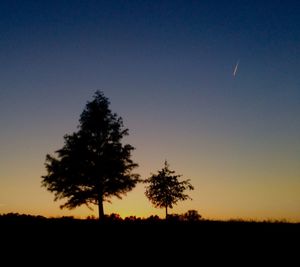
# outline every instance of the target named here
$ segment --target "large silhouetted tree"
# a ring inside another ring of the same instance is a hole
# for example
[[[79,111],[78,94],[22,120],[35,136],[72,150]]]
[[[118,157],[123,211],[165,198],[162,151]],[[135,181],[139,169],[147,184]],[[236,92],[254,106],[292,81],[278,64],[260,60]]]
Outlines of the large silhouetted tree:
[[[143,182],[148,183],[145,194],[150,201],[156,207],[161,208],[165,208],[166,218],[168,217],[168,208],[172,208],[178,201],[182,201],[191,198],[186,194],[183,192],[187,190],[192,190],[195,188],[190,184],[189,180],[180,181],[177,179],[183,175],[176,175],[175,172],[169,169],[169,165],[166,160],[163,168],[157,172],[159,174],[152,174],[152,176]]]
[[[131,172],[138,165],[131,160],[131,152],[134,148],[128,144],[124,145],[120,142],[124,136],[128,135],[128,129],[124,128],[122,118],[109,109],[109,100],[104,96],[102,92],[96,91],[93,101],[88,102],[80,117],[78,131],[72,134],[64,136],[64,146],[60,149],[56,151],[57,157],[46,155],[46,163],[47,175],[42,176],[42,185],[55,194],[55,200],[64,199],[68,200],[60,207],[72,209],[85,203],[89,208],[91,204],[98,205],[99,219],[104,219],[104,213],[103,202],[106,201],[110,202],[110,198],[114,196],[121,198],[121,195],[126,193],[133,189],[139,180],[139,175]]]

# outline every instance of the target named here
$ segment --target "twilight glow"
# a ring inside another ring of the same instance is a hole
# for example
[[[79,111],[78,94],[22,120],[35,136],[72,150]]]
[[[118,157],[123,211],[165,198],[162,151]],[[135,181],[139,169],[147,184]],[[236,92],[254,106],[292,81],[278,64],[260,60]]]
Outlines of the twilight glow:
[[[185,179],[190,179],[196,189],[189,194],[194,200],[180,203],[169,212],[182,213],[195,208],[204,218],[223,219],[238,218],[251,219],[286,219],[292,221],[300,221],[300,55],[300,6],[298,1],[251,1],[246,3],[239,1],[116,1],[30,1],[1,1],[0,6],[0,61],[0,213],[15,212],[51,216],[72,215],[80,217],[97,214],[97,208],[94,212],[84,207],[70,211],[58,209],[61,203],[53,201],[54,196],[41,187],[41,176],[45,174],[44,162],[46,153],[53,153],[63,145],[63,136],[76,130],[80,114],[97,89],[102,90],[111,103],[111,109],[123,118],[130,135],[124,140],[135,147],[134,159],[139,165],[138,171],[144,179],[163,167],[163,163],[167,159],[171,167]],[[144,185],[140,185],[121,200],[112,199],[112,204],[105,204],[106,213],[118,213],[122,216],[134,215],[144,217],[156,214],[163,217],[164,210],[155,209],[144,195]],[[238,57],[242,63],[242,69],[238,67]]]

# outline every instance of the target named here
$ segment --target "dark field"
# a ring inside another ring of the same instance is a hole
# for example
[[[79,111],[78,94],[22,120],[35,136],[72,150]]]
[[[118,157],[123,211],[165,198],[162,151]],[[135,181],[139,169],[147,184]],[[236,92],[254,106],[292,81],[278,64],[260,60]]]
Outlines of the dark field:
[[[1,248],[2,256],[8,256],[11,261],[17,261],[21,259],[25,262],[37,261],[37,255],[41,256],[47,263],[68,262],[68,266],[82,261],[86,264],[96,261],[98,267],[108,261],[110,265],[125,264],[126,267],[130,264],[145,266],[158,262],[166,262],[179,265],[196,262],[208,261],[212,263],[222,262],[227,265],[235,262],[242,265],[246,263],[283,261],[287,267],[299,257],[300,223],[296,224],[280,222],[256,222],[230,221],[226,222],[201,220],[196,222],[190,222],[155,220],[106,221],[101,223],[96,220],[78,220],[70,218],[48,219],[42,217],[22,216],[0,216],[1,232]]]

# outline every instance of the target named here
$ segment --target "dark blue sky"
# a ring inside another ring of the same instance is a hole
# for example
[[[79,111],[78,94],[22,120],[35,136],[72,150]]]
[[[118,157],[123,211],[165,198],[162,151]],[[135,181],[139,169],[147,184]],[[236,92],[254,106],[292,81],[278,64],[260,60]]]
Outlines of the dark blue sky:
[[[171,166],[190,177],[199,188],[207,188],[202,198],[195,193],[193,205],[202,209],[210,216],[263,216],[249,210],[242,213],[242,208],[234,205],[239,202],[251,207],[271,207],[270,216],[285,216],[291,219],[300,209],[296,204],[289,214],[282,214],[271,205],[277,195],[294,196],[291,190],[300,184],[299,178],[300,172],[297,162],[300,157],[300,88],[300,1],[175,1],[0,1],[0,120],[1,124],[0,143],[0,186],[6,190],[8,196],[0,198],[0,209],[11,210],[25,210],[13,199],[15,186],[22,181],[24,190],[17,193],[27,195],[28,190],[45,204],[52,202],[52,196],[44,200],[45,190],[40,188],[40,177],[44,172],[43,164],[46,153],[51,153],[61,146],[64,134],[75,130],[86,101],[90,100],[97,89],[101,89],[111,101],[113,110],[123,117],[126,125],[130,131],[129,141],[136,147],[135,158],[140,165],[140,171],[144,178],[162,166],[164,159],[169,159]],[[292,200],[284,200],[282,205],[286,210],[287,202],[300,203],[299,189]],[[149,208],[146,200],[136,211],[141,214]],[[219,188],[224,188],[223,199],[213,198]],[[267,188],[277,180],[276,190],[271,193],[261,188]],[[239,59],[239,66],[236,77],[232,75],[234,67]],[[139,188],[133,197],[141,198],[143,188]],[[244,192],[245,200],[235,194],[239,191]],[[261,202],[255,202],[259,197],[253,192],[261,192]],[[28,211],[41,213],[43,208]],[[114,206],[120,209],[127,209],[128,203],[124,207]],[[221,203],[228,203],[219,209]]]

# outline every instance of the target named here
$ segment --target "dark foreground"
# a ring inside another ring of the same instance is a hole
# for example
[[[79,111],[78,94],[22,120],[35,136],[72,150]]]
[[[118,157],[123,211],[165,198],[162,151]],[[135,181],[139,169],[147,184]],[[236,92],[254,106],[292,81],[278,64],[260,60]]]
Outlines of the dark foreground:
[[[42,256],[42,263],[57,263],[71,265],[81,262],[86,266],[92,262],[97,262],[96,266],[109,265],[115,266],[121,264],[125,266],[134,265],[138,266],[161,265],[168,262],[168,266],[173,265],[184,265],[196,262],[197,267],[202,261],[211,263],[202,266],[210,266],[223,261],[222,265],[235,264],[244,266],[250,263],[260,266],[263,260],[269,266],[271,262],[276,263],[282,262],[286,266],[298,259],[300,239],[300,224],[257,222],[226,222],[201,220],[197,222],[163,221],[109,221],[100,223],[95,220],[77,220],[69,218],[53,219],[48,219],[40,217],[2,217],[0,218],[1,236],[1,251],[2,257],[9,257],[12,266],[15,261],[23,261],[23,264],[32,263]]]

